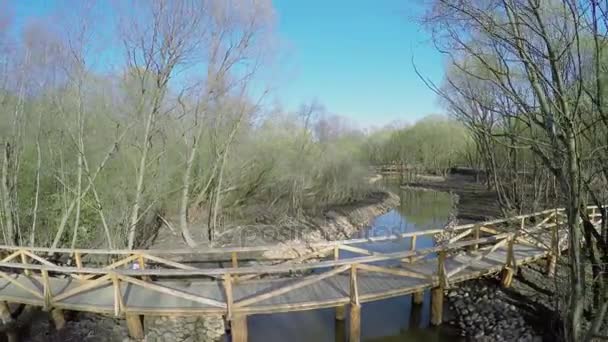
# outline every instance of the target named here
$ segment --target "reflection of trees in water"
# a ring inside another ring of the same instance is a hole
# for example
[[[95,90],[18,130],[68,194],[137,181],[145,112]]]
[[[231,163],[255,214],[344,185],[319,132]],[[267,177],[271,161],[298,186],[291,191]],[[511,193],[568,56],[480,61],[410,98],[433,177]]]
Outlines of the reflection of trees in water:
[[[452,198],[450,194],[434,191],[409,190],[402,190],[398,193],[401,197],[400,207],[396,208],[399,213],[407,219],[408,223],[413,224],[419,227],[423,227],[436,224],[440,224],[446,222],[452,207]]]

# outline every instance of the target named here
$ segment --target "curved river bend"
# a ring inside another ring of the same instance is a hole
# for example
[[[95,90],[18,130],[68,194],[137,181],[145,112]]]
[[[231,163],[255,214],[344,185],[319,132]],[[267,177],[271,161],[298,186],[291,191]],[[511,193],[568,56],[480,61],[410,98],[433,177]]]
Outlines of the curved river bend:
[[[426,291],[424,304],[420,309],[412,310],[410,295],[362,304],[361,328],[362,340],[372,342],[413,341],[454,341],[459,339],[457,332],[444,325],[437,328],[429,326],[430,294]],[[250,316],[248,324],[250,342],[310,342],[338,342],[347,341],[348,321],[339,322],[335,321],[335,309],[323,309],[317,310],[278,314],[256,315]],[[359,237],[370,236],[382,236],[387,234],[420,231],[442,227],[447,223],[452,206],[452,197],[448,194],[434,191],[404,190],[393,184],[388,183],[384,186],[401,196],[400,206],[376,218],[371,226],[359,232]],[[360,246],[379,252],[393,252],[410,248],[409,238],[400,241],[369,244]],[[433,239],[429,236],[417,239],[417,248],[433,247]],[[355,256],[342,251],[341,257],[346,258]]]

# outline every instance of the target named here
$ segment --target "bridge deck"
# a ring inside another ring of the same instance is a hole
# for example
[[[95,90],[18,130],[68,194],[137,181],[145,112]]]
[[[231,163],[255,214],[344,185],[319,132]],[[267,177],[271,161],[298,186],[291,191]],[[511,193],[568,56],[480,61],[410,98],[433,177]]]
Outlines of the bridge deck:
[[[316,277],[332,268],[326,268],[305,276],[274,279],[269,278],[237,282],[232,283],[233,311],[257,313],[293,311],[336,306],[350,301],[350,275],[346,273],[339,273],[301,287],[270,296],[266,299],[259,299],[252,304],[239,307],[238,303],[268,293],[300,284],[307,279]],[[431,277],[438,269],[438,261],[435,257],[404,264],[389,269],[415,272],[417,276],[406,276],[358,269],[357,279],[358,293],[361,302],[371,301],[411,293],[438,285],[438,279]],[[226,308],[180,297],[128,282],[121,282],[119,286],[122,300],[121,311],[143,314],[161,314],[166,313],[186,315],[190,314],[225,313]],[[445,269],[448,274],[455,271],[448,279],[453,283],[500,271],[505,266],[508,248],[504,245],[481,258],[482,253],[488,253],[488,248],[465,252],[445,257]],[[112,282],[104,282],[100,287],[82,292],[53,303],[53,306],[66,309],[108,313],[115,313],[115,289]],[[28,276],[21,273],[9,275],[14,281],[10,281],[6,278],[0,279],[0,300],[42,306],[46,303],[44,298],[39,298],[21,287],[25,286],[37,292],[43,292],[44,277],[35,274]],[[152,282],[167,288],[222,303],[227,303],[226,292],[223,282],[208,280],[159,280]],[[523,264],[547,256],[547,249],[526,244],[515,243],[512,248],[517,264]],[[59,296],[86,284],[92,280],[82,280],[69,277],[49,277],[49,285],[51,296]],[[429,276],[429,279],[421,279],[420,274]],[[470,266],[458,271],[466,264]]]

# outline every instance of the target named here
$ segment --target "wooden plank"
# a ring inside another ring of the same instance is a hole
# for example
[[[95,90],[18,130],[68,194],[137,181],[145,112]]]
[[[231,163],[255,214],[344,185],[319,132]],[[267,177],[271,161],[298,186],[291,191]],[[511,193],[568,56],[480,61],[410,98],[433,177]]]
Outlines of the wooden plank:
[[[502,239],[501,241],[497,243],[490,249],[485,253],[479,255],[473,258],[467,263],[460,266],[454,269],[447,273],[447,278],[449,278],[465,269],[469,267],[475,262],[480,260],[486,257],[497,249],[501,247],[505,244],[507,243],[507,239]]]
[[[339,247],[330,247],[316,250],[295,259],[284,261],[278,265],[288,265],[303,261],[317,256],[322,256],[329,252],[334,251],[335,256],[335,251]],[[260,276],[264,275],[266,273],[260,273],[256,274],[252,274],[237,277],[239,281],[243,281],[253,279]]]
[[[107,282],[111,280],[111,274],[107,274],[99,278],[87,282],[83,282],[83,284],[63,293],[59,294],[54,297],[55,302],[59,302],[63,300],[73,296],[81,293],[87,291],[106,285]]]
[[[13,278],[8,274],[4,272],[0,271],[0,278],[1,276],[4,280],[5,279],[14,285],[30,293],[36,297],[40,299],[44,299],[43,294],[40,293],[36,290],[34,290],[22,284],[17,280]],[[28,278],[26,277],[26,279],[30,279]]]
[[[133,254],[115,262],[102,268],[102,270],[111,270],[137,260],[139,259],[139,255],[135,254]],[[93,278],[96,275],[89,275],[81,277],[86,280]]]
[[[361,248],[348,245],[344,245],[337,247],[341,250],[344,250],[363,255],[374,255],[383,254],[381,253],[375,253],[370,251],[366,249]],[[339,259],[340,258],[336,258],[335,260]]]
[[[430,279],[431,275],[411,271],[402,269],[394,268],[389,268],[372,265],[366,264],[359,264],[358,267],[359,269],[371,272],[375,272],[400,276],[409,277],[420,279]]]
[[[199,269],[199,268],[188,265],[183,264],[183,263],[176,262],[163,258],[152,255],[146,254],[142,254],[141,256],[146,259],[161,264],[173,267],[178,269],[189,270],[195,270]]]
[[[136,278],[125,276],[126,275],[117,274],[118,278],[123,281],[137,285],[148,289],[154,291],[185,299],[189,300],[203,304],[220,308],[227,308],[226,304],[212,299],[190,294],[190,293],[160,285],[154,282],[147,282]]]
[[[489,227],[483,226],[479,228],[481,229],[480,230],[487,233],[492,234],[499,234],[502,233],[497,230]]]
[[[22,256],[26,256],[41,263],[42,264],[50,266],[59,266],[55,264],[30,252],[25,250],[23,251],[22,252]]]
[[[469,235],[473,230],[474,229],[468,229],[447,241],[449,242],[447,243],[451,243],[450,244],[460,240],[465,237]]]
[[[286,293],[294,290],[317,282],[327,278],[343,272],[347,270],[352,266],[349,265],[345,265],[324,273],[314,276],[310,276],[305,278],[299,282],[265,293],[246,299],[240,301],[235,303],[235,307],[243,307]]]
[[[22,255],[21,254],[21,250],[18,250],[16,251],[2,259],[1,261],[3,262],[7,262],[12,260],[18,256]]]

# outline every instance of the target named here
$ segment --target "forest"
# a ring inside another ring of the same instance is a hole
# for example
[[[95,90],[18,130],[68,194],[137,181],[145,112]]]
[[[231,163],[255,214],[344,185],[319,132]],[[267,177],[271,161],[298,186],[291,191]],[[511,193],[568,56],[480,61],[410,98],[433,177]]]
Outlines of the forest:
[[[95,2],[84,2],[57,15],[63,20],[31,21],[19,36],[9,34],[13,19],[9,8],[1,13],[0,60],[0,226],[4,244],[57,247],[144,248],[160,225],[169,224],[177,228],[190,247],[213,241],[215,236],[231,226],[264,221],[268,223],[321,211],[330,206],[355,202],[375,189],[365,181],[373,165],[398,162],[418,165],[432,172],[443,173],[453,164],[457,164],[473,146],[463,125],[446,116],[430,116],[412,125],[394,125],[366,131],[344,116],[328,111],[320,101],[313,99],[291,112],[268,100],[267,71],[279,50],[274,28],[276,17],[270,1],[244,1],[239,6],[223,1],[188,2],[136,1],[128,6],[116,5],[117,18],[104,18]]]

